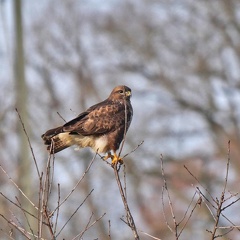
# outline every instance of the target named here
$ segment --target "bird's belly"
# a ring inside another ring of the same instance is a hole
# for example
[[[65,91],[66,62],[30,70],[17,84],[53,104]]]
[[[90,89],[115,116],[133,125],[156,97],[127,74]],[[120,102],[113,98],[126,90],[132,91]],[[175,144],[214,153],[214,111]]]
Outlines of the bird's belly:
[[[104,153],[108,152],[110,150],[108,146],[108,144],[107,137],[104,135],[100,137],[88,136],[76,135],[72,135],[72,137],[74,144],[82,148],[87,147],[91,147],[95,152]]]
[[[108,144],[107,136],[104,135],[95,139],[95,143],[93,147],[94,150],[99,152],[100,153],[105,153],[109,151],[110,151]]]

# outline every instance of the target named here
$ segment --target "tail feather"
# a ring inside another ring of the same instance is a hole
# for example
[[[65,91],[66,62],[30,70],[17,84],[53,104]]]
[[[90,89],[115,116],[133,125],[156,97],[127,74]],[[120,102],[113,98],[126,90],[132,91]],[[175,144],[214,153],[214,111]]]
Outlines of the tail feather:
[[[63,132],[62,129],[62,127],[56,127],[58,128],[51,129],[47,131],[41,136],[44,142],[44,144],[50,144],[51,142],[51,138],[57,135],[58,135],[58,134]]]
[[[58,128],[51,129],[49,130],[41,136],[43,140],[45,145],[47,145],[47,150],[52,154],[54,154],[62,150],[71,146],[71,142],[67,141],[63,138],[58,137],[60,136],[59,134],[63,132],[62,129],[62,127],[56,127]]]
[[[51,142],[51,143],[47,145],[47,150],[52,154],[54,154],[61,151],[66,148],[70,147],[71,145],[71,144],[61,140],[58,136],[54,136],[56,137],[52,137]]]

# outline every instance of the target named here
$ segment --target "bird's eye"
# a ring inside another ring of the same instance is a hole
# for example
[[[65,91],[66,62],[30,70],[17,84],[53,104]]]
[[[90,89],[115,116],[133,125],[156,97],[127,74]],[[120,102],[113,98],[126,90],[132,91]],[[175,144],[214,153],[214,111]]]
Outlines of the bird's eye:
[[[124,93],[123,90],[119,90],[119,93],[122,94]]]

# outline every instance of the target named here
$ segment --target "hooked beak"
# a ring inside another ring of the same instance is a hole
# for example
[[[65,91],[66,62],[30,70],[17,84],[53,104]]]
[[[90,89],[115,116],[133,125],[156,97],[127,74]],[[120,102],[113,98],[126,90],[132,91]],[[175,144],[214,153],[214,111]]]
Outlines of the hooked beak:
[[[131,96],[131,91],[126,91],[125,94],[127,96]]]

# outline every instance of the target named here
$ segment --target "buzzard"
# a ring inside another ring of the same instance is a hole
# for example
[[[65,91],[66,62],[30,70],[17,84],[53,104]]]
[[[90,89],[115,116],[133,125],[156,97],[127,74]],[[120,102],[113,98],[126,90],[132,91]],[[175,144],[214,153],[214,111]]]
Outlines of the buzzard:
[[[131,96],[131,89],[126,86],[116,86],[107,99],[97,104],[92,106],[72,120],[59,127],[51,129],[42,135],[44,143],[51,154],[54,154],[73,145],[76,145],[81,148],[90,147],[96,152],[101,153],[107,153],[104,159],[112,158],[112,164],[123,161],[118,156],[116,152],[119,148],[122,141],[130,125],[133,115],[133,111],[130,100]],[[113,156],[111,153],[112,150]]]

